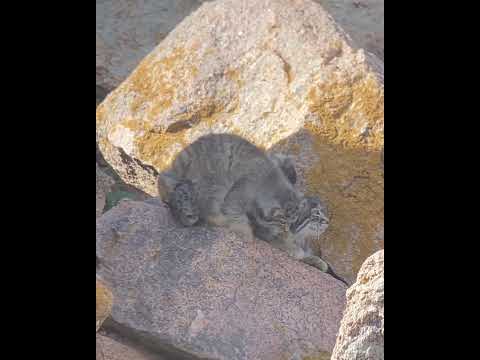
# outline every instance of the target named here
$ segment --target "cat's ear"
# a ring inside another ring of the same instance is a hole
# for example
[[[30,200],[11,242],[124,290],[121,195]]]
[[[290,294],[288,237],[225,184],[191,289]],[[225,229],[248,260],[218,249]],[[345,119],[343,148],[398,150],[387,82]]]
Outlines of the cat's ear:
[[[297,181],[297,174],[294,165],[294,161],[292,157],[287,156],[283,154],[273,154],[271,155],[270,156],[271,160],[275,162],[280,168],[287,178],[292,185],[295,185]]]
[[[165,172],[159,174],[157,181],[158,195],[164,200],[168,199],[169,194],[173,192],[178,184],[179,184],[179,181],[172,172]]]

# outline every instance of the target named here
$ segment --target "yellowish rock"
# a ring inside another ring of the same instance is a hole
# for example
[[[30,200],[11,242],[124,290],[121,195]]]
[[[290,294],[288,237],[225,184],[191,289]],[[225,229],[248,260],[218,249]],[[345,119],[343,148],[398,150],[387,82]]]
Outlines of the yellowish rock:
[[[104,321],[110,314],[113,303],[113,296],[110,290],[101,282],[97,278],[96,283],[96,330],[97,332]]]

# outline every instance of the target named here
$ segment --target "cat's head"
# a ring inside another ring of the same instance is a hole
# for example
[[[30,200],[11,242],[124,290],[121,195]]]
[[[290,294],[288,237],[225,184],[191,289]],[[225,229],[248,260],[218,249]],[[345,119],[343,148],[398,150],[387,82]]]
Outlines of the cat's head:
[[[313,232],[317,236],[321,235],[326,230],[329,225],[329,219],[326,207],[325,206],[318,197],[304,197],[303,200],[304,204],[303,207],[303,211],[300,212],[297,221],[291,225],[290,229],[293,234],[297,234],[303,232]]]
[[[326,231],[329,225],[329,220],[324,207],[317,198],[309,198],[305,197],[293,202],[289,202],[282,206],[276,201],[255,200],[253,210],[249,212],[249,219],[256,237],[269,242],[276,241],[280,241],[291,235],[302,240],[300,246],[305,247],[307,241],[317,238]]]
[[[318,241],[321,235],[326,231],[329,226],[329,222],[330,222],[326,207],[322,203],[318,197],[306,197],[305,199],[308,203],[308,211],[304,213],[299,218],[297,222],[291,226],[291,231],[295,244],[306,251],[311,251],[312,242]]]
[[[303,231],[310,230],[313,224],[319,225],[315,227],[322,233],[328,225],[328,220],[325,214],[324,208],[319,199],[306,197],[295,189],[291,183],[283,176],[276,175],[265,178],[265,182],[257,189],[257,192],[253,199],[252,205],[248,212],[248,216],[254,232],[255,236],[266,241],[280,241],[292,234],[296,234]]]

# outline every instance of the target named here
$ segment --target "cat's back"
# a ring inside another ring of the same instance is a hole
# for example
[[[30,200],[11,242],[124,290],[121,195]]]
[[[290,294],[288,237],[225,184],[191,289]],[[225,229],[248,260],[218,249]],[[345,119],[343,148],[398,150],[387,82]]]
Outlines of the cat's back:
[[[235,177],[246,171],[253,171],[264,162],[268,162],[268,159],[264,152],[248,141],[238,136],[229,134],[212,134],[201,137],[183,150],[176,159],[173,165],[173,169],[179,176],[183,177],[212,176]]]

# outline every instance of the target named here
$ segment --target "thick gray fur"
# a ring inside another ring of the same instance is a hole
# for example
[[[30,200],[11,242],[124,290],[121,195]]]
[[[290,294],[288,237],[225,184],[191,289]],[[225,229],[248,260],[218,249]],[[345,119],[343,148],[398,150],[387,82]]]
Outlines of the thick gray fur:
[[[250,237],[257,237],[285,251],[290,255],[335,277],[344,282],[334,274],[327,262],[314,255],[307,240],[313,236],[319,236],[328,226],[328,219],[318,198],[304,196],[294,187],[297,177],[293,160],[281,154],[269,155],[241,137],[227,134],[212,134],[200,138],[182,151],[177,157],[169,170],[159,175],[158,182],[159,196],[170,205],[174,217],[185,226],[202,225],[227,227]]]

